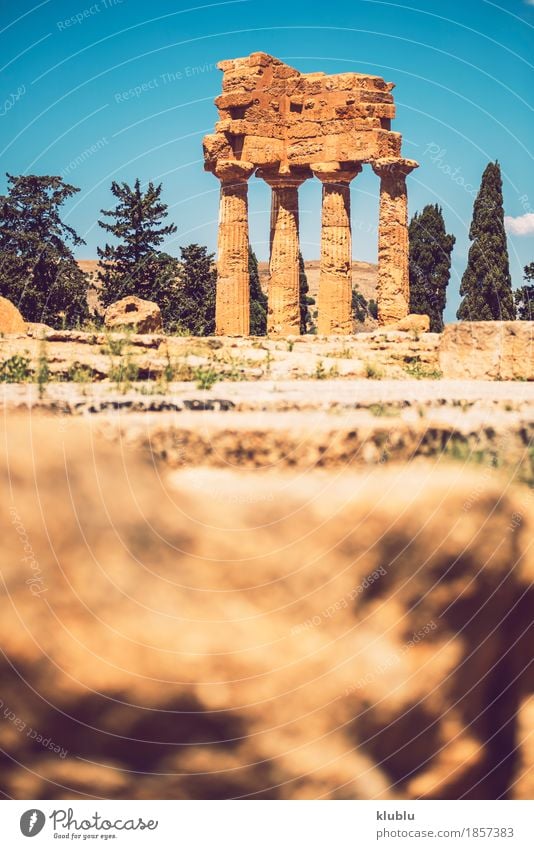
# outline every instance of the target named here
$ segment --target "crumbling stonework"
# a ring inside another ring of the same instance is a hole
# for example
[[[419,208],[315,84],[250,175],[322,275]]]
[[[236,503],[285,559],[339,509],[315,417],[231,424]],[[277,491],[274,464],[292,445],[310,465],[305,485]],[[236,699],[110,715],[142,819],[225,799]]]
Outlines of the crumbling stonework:
[[[391,93],[393,85],[379,77],[353,73],[330,75],[319,73],[303,74],[270,55],[258,52],[244,58],[218,63],[223,73],[223,93],[216,100],[220,118],[215,133],[204,138],[205,167],[221,180],[221,220],[219,238],[219,289],[217,300],[217,333],[247,336],[248,290],[243,283],[244,269],[248,267],[248,232],[246,220],[246,180],[254,171],[272,187],[268,331],[275,336],[299,332],[298,256],[298,188],[304,180],[317,176],[323,184],[321,255],[321,281],[319,297],[319,333],[351,333],[351,282],[350,181],[361,171],[363,163],[370,163],[381,178],[379,245],[379,323],[386,324],[401,320],[408,312],[408,243],[405,176],[418,164],[401,156],[401,136],[389,128],[396,111]],[[229,214],[228,197],[234,198],[234,219]]]
[[[373,163],[373,169],[380,178],[380,200],[378,257],[379,262],[377,299],[379,324],[389,324],[400,320],[408,315],[409,303],[408,233],[406,177],[417,165],[415,161],[407,159],[383,158]]]

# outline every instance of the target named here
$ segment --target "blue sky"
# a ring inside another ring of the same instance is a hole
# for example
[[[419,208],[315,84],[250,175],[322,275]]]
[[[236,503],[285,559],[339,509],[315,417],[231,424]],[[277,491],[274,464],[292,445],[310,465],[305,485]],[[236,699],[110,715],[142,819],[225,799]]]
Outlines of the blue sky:
[[[217,115],[212,101],[220,91],[221,77],[216,62],[260,50],[273,54],[301,70],[334,73],[351,70],[380,75],[396,83],[397,117],[391,128],[404,133],[404,154],[421,162],[409,179],[410,214],[431,202],[441,203],[449,232],[457,236],[446,317],[451,320],[457,307],[459,280],[466,264],[472,203],[486,162],[498,158],[502,166],[511,269],[515,286],[521,284],[522,266],[534,259],[534,194],[532,92],[533,86],[534,4],[520,0],[444,2],[433,0],[406,0],[405,4],[373,0],[332,0],[328,3],[239,0],[202,4],[193,0],[156,0],[151,4],[137,0],[2,0],[0,13],[1,65],[0,117],[1,191],[5,190],[4,172],[61,174],[81,190],[66,211],[66,218],[88,242],[77,255],[92,258],[104,236],[96,224],[100,208],[111,206],[110,180],[163,181],[164,197],[179,231],[166,247],[178,255],[179,245],[195,241],[216,249],[219,182],[202,167],[202,136],[212,131]],[[351,184],[354,258],[375,262],[379,182],[368,166]],[[304,258],[318,258],[320,231],[320,183],[309,180],[301,190],[301,241]],[[260,259],[267,259],[270,190],[255,177],[250,182],[251,241]]]

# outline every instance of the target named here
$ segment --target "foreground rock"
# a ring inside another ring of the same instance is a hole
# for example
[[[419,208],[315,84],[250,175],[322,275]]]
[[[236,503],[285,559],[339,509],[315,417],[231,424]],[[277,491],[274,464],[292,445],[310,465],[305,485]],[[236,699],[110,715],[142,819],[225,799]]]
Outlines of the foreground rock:
[[[162,321],[160,308],[156,303],[133,296],[127,296],[112,304],[107,308],[104,318],[105,326],[109,329],[122,329],[127,328],[137,333],[159,333],[162,329]]]
[[[506,321],[504,322],[464,322],[446,326],[442,335],[439,348],[439,357],[440,367],[445,375],[452,378],[469,378],[503,380],[534,380],[534,321]]]
[[[20,334],[26,333],[26,323],[17,307],[10,301],[0,295],[0,333],[4,333],[11,334],[11,333]]]
[[[459,798],[495,798],[529,793],[524,777],[532,680],[532,561],[526,553],[534,525],[530,491],[510,488],[495,470],[476,473],[443,464],[342,475],[310,474],[302,478],[196,469],[167,475],[150,458],[98,440],[88,426],[76,419],[39,422],[36,415],[14,418],[2,441],[2,464],[12,486],[1,490],[3,603],[0,637],[3,650],[0,731],[0,790],[13,798]]]

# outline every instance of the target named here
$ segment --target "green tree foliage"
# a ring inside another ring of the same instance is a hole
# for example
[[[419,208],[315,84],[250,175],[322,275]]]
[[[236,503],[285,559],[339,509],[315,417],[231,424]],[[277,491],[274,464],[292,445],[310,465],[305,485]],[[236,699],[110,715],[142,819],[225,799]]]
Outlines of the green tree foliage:
[[[447,234],[441,208],[437,204],[424,206],[423,212],[414,214],[409,226],[409,267],[410,289],[410,313],[429,315],[430,321],[430,331],[440,333],[443,329],[443,315],[446,303],[446,292],[450,277],[451,255],[455,240],[453,235]]]
[[[204,336],[213,335],[215,331],[215,309],[216,273],[213,254],[209,254],[206,247],[195,244],[191,244],[181,248],[181,266],[175,317],[176,327],[182,331],[186,331],[196,336]]]
[[[361,324],[368,318],[377,319],[378,313],[377,302],[373,299],[367,300],[363,294],[359,290],[356,284],[352,290],[351,306],[353,321]]]
[[[63,182],[62,177],[29,175],[15,177],[8,174],[8,193],[0,197],[0,293],[17,305],[26,320],[32,322],[43,322],[57,328],[77,326],[88,317],[87,294],[88,280],[76,263],[70,244],[74,246],[85,244],[72,227],[62,221],[60,211],[63,204],[80,190]]]
[[[527,283],[514,292],[514,297],[517,308],[517,316],[519,320],[530,321],[534,321],[534,262],[524,267],[524,279]]]
[[[363,323],[369,314],[369,303],[361,292],[360,292],[356,286],[352,288],[352,295],[351,304],[353,320],[359,323]]]
[[[304,262],[301,252],[299,250],[299,293],[300,315],[300,334],[313,333],[315,329],[309,309],[309,306],[315,303],[314,299],[308,295],[309,289]]]
[[[167,205],[161,201],[162,186],[149,183],[147,190],[143,192],[138,178],[132,188],[126,183],[112,182],[111,191],[118,202],[114,209],[100,211],[109,220],[100,220],[98,224],[118,241],[113,245],[106,243],[105,248],[98,248],[99,264],[99,275],[102,285],[100,299],[104,307],[128,295],[133,295],[156,302],[160,307],[164,323],[169,326],[176,317],[179,267],[177,259],[158,249],[165,238],[175,233],[177,228],[174,224],[163,224],[167,214]]]
[[[467,267],[461,282],[460,294],[463,298],[457,312],[458,319],[475,321],[486,320],[515,320],[515,306],[512,290],[505,230],[502,191],[502,182],[499,163],[488,163],[483,175],[480,188],[474,204],[473,216],[469,233],[472,244],[469,251]]]
[[[264,336],[267,332],[267,311],[268,307],[267,296],[261,288],[259,275],[257,257],[249,244],[249,267],[250,289],[250,334],[254,336]]]

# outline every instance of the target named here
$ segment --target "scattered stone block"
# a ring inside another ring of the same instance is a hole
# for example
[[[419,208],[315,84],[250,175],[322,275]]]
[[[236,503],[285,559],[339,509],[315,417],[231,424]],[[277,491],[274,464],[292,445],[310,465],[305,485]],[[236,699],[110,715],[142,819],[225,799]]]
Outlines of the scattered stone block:
[[[104,319],[105,325],[108,329],[130,328],[137,333],[152,333],[162,331],[162,321],[160,308],[156,303],[133,296],[127,296],[112,304],[107,308]]]

